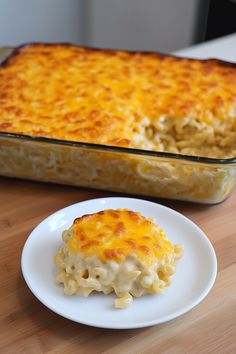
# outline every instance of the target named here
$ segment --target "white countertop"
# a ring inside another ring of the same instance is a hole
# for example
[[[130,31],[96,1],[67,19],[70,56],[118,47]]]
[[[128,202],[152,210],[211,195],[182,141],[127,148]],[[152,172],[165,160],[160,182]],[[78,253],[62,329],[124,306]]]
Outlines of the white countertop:
[[[212,58],[216,58],[236,63],[236,33],[230,35],[222,37],[196,45],[192,46],[188,48],[176,51],[171,54],[179,56],[183,56],[191,58],[205,59]]]

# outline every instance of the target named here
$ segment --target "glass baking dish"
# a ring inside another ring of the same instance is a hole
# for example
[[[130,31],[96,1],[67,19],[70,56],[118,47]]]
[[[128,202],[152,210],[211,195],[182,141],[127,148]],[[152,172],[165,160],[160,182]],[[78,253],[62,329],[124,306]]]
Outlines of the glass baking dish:
[[[77,142],[46,138],[41,138],[12,133],[0,132],[0,175],[49,182],[94,188],[154,197],[158,197],[205,203],[218,203],[227,198],[232,190],[236,180],[236,158],[220,159],[188,156],[170,153],[134,149]],[[0,48],[0,63],[11,53],[12,48]]]
[[[37,138],[30,136],[7,133],[0,133],[0,174],[4,176],[16,177],[40,181],[57,183],[101,189],[134,194],[206,203],[218,203],[227,198],[232,190],[236,179],[236,158],[228,159],[215,159],[199,157],[194,157],[168,153],[125,148],[44,138]]]

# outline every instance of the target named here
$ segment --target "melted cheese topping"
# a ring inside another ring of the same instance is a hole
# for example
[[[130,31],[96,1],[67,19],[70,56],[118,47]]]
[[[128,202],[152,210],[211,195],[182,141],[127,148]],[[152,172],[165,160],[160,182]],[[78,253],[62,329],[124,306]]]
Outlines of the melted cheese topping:
[[[40,44],[23,47],[16,52],[0,70],[0,131],[19,133],[68,140],[147,149],[213,157],[228,157],[236,155],[236,74],[235,65],[215,60],[204,61],[178,58],[150,53],[131,53],[120,51],[110,51],[86,49],[70,45],[49,45]]]
[[[155,224],[154,220],[146,218],[139,213],[125,209],[117,210],[106,210],[93,214],[83,216],[75,220],[73,225],[69,233],[69,238],[67,242],[69,251],[73,254],[82,253],[85,258],[95,256],[99,259],[105,261],[113,261],[120,262],[125,260],[129,255],[137,255],[138,258],[149,264],[152,264],[159,260],[165,259],[174,254],[174,245],[168,240],[163,231],[159,226]],[[66,231],[65,237],[67,238],[68,232]]]
[[[115,307],[124,308],[130,305],[135,297],[139,297],[148,294],[162,294],[165,288],[171,284],[172,277],[176,270],[176,261],[183,256],[183,245],[173,245],[167,238],[159,226],[155,224],[154,219],[147,219],[139,213],[126,209],[111,210],[111,209],[83,216],[75,220],[70,229],[63,232],[62,237],[65,243],[57,252],[55,258],[55,264],[57,268],[56,283],[63,284],[65,295],[72,295],[87,296],[94,291],[106,294],[113,292],[118,296],[115,302]]]

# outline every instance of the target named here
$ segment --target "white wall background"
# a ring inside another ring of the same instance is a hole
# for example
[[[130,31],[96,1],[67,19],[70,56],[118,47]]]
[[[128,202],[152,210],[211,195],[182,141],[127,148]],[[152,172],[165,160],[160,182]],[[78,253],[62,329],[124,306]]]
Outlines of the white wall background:
[[[0,46],[9,45],[18,45],[26,42],[37,41],[60,42],[68,42],[80,43],[82,40],[83,15],[82,10],[83,1],[77,0],[0,0]]]
[[[91,0],[87,2],[87,16],[89,20],[85,33],[87,43],[92,46],[130,49],[155,50],[167,52],[188,46],[203,39],[205,31],[209,1],[207,0]]]
[[[27,42],[36,41],[59,42],[70,42],[99,47],[119,48],[139,50],[155,50],[167,52],[186,47],[201,39],[204,32],[207,12],[207,6],[210,0],[0,0],[0,46],[9,45],[17,45]]]

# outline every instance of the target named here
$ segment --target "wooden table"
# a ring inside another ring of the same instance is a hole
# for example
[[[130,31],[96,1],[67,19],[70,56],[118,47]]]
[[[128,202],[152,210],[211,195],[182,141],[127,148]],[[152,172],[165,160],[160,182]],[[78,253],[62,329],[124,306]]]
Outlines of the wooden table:
[[[218,275],[215,285],[206,299],[190,312],[181,317],[165,324],[143,329],[129,330],[111,330],[94,328],[69,321],[52,312],[39,302],[28,288],[22,276],[20,264],[22,248],[29,234],[34,227],[47,216],[59,209],[76,202],[96,197],[111,196],[115,194],[91,190],[10,179],[0,177],[1,274],[0,300],[1,316],[0,341],[0,352],[5,354],[20,353],[34,354],[45,353],[53,353],[57,354],[68,353],[91,354],[95,353],[124,354],[143,353],[147,354],[162,353],[170,353],[177,354],[194,353],[231,354],[236,353],[236,210],[236,189],[230,198],[221,204],[211,206],[161,200],[155,201],[171,207],[187,216],[201,227],[209,237],[216,251],[218,259]]]

